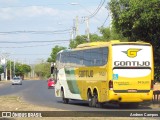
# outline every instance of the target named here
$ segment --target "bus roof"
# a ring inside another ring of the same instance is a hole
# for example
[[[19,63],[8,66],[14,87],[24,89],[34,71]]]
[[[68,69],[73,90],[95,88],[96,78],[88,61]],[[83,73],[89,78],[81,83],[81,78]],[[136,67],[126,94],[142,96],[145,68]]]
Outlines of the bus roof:
[[[142,41],[132,42],[121,42],[118,40],[111,40],[113,41],[105,42],[94,42],[81,44],[76,47],[77,48],[83,48],[97,46],[104,46],[114,44],[145,44],[150,45],[150,44]]]

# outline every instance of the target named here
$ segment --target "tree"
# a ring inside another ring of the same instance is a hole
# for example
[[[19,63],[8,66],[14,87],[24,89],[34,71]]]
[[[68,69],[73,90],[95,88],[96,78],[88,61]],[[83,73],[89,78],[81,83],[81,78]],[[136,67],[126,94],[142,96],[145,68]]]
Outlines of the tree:
[[[160,66],[160,1],[158,0],[111,0],[109,4],[111,12],[112,12],[112,22],[113,26],[115,26],[117,32],[122,33],[122,35],[129,38],[129,41],[133,41],[140,40],[151,43],[153,46],[154,50],[154,54],[155,66]],[[158,71],[160,71],[160,70],[155,70],[155,72]],[[156,67],[156,69],[158,68],[160,67]]]
[[[17,62],[15,64],[15,72],[14,69],[14,62],[12,61],[7,61],[7,75],[10,76],[10,64],[11,66],[12,76],[14,71],[15,73],[15,75],[18,76],[24,77],[24,75],[29,73],[30,71],[31,73],[31,67],[30,66],[26,64],[22,64]]]
[[[80,35],[78,36],[73,40],[70,41],[69,47],[72,48],[76,48],[79,44],[86,43],[87,43],[87,36],[85,35]]]
[[[0,65],[0,73],[1,75],[4,71],[3,67],[4,66]]]
[[[112,28],[107,27],[105,28],[106,27],[101,27],[99,28],[100,32],[102,35],[102,39],[105,41],[116,40],[127,41],[127,37],[126,39],[120,32],[118,33],[114,27],[113,25]]]
[[[77,36],[74,40],[71,41],[69,47],[71,48],[75,48],[80,44],[81,44],[89,42],[104,41],[102,40],[102,36],[98,36],[97,34],[90,34],[90,41],[87,41],[87,36],[85,35],[81,35]]]
[[[113,20],[113,24],[117,30],[117,31],[122,33],[125,37],[129,37],[130,41],[134,41],[138,39],[148,42],[153,42],[150,40],[158,40],[160,33],[160,10],[160,1],[158,0],[111,0],[110,4],[110,9],[112,13]]]
[[[41,64],[36,64],[34,69],[36,74],[40,79],[44,78],[48,78],[50,75],[50,63],[39,63]]]
[[[31,71],[31,67],[29,65],[25,64],[16,63],[15,66],[15,74],[16,76],[20,76],[25,77],[23,76]],[[8,69],[9,71],[9,68]]]
[[[87,36],[85,35],[81,35],[77,36],[74,40],[71,41],[69,46],[71,47],[69,48],[75,48],[80,44],[86,43],[89,42],[105,41],[107,41],[105,42],[112,40],[117,40],[126,41],[128,40],[124,37],[123,36],[122,34],[116,32],[115,28],[110,29],[109,27],[105,28],[103,27],[99,27],[101,28],[98,28],[100,32],[102,35],[103,36],[100,36],[96,34],[90,34],[90,41],[87,41]]]
[[[52,51],[49,58],[48,58],[47,62],[55,62],[56,60],[56,56],[59,51],[66,49],[65,47],[59,46],[54,46],[56,47],[52,48]]]

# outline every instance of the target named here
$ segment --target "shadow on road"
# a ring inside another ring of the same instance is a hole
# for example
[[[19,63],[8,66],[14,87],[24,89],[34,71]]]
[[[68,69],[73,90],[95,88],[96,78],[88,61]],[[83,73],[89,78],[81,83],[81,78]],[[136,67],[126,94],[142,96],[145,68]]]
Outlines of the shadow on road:
[[[104,110],[107,109],[112,110],[123,109],[121,108],[120,107],[118,104],[107,103],[103,105],[103,108],[99,108]],[[69,105],[74,105],[78,106],[89,107],[88,104],[88,102],[86,101],[74,100],[70,100]],[[138,110],[136,109],[140,110],[143,109],[141,110],[148,109],[153,109],[151,106],[154,104],[151,102],[143,102],[145,103],[140,103],[138,108],[135,109]],[[122,108],[124,109],[133,110],[133,108]],[[59,103],[63,104],[63,102],[61,101],[56,101]],[[158,105],[160,103],[153,103]]]

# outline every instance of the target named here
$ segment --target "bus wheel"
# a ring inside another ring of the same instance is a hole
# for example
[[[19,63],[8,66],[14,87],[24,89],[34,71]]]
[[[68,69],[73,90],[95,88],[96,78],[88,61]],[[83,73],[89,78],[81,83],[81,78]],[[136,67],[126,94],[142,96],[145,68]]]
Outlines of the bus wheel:
[[[92,97],[90,92],[87,93],[88,99],[88,103],[89,107],[92,107]]]
[[[69,100],[70,99],[65,98],[63,89],[61,92],[62,96],[62,100],[64,104],[68,104]]]
[[[95,93],[93,97],[93,101],[92,105],[93,107],[102,108],[103,107],[103,103],[98,102],[98,95],[96,94]]]
[[[95,107],[96,107],[96,105],[98,101],[97,95],[95,94],[93,95],[92,106]]]

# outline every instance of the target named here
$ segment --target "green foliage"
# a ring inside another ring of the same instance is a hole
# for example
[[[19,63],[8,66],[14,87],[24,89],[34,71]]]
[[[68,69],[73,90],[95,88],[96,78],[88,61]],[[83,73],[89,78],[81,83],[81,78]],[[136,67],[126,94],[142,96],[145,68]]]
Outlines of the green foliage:
[[[104,27],[100,27],[99,29],[101,34],[103,35],[102,38],[104,41],[117,40],[123,41],[127,41],[127,38],[123,37],[124,36],[120,33],[118,33],[114,27],[110,28],[109,27],[105,28]]]
[[[102,35],[103,36],[96,35],[98,34],[90,34],[90,41],[87,41],[87,36],[85,35],[77,36],[74,40],[70,41],[70,48],[75,48],[80,44],[81,44],[89,42],[104,41],[117,40],[126,41],[126,37],[125,39],[122,34],[116,32],[114,28],[111,29],[109,28],[100,27],[99,30]]]
[[[70,41],[70,43],[69,47],[72,48],[76,48],[79,44],[86,43],[87,43],[87,36],[83,35],[79,36],[78,35],[75,39]]]
[[[0,67],[0,73],[1,75],[4,71],[4,70],[3,68],[1,64]]]
[[[23,76],[28,73],[31,72],[31,67],[29,65],[25,64],[16,63],[15,66],[15,75],[18,76]]]
[[[90,42],[103,41],[104,41],[103,36],[99,36],[96,34],[90,34]]]
[[[23,64],[16,62],[15,65],[15,75],[18,76],[23,76],[28,73],[31,72],[31,67],[29,65],[25,64]],[[14,62],[12,61],[7,61],[7,63],[8,75],[10,75],[10,64],[11,66],[11,70],[13,75],[14,69]]]
[[[55,62],[56,60],[56,56],[59,51],[66,49],[65,47],[59,46],[54,46],[56,47],[52,48],[52,51],[50,56],[47,61],[48,62]]]
[[[110,4],[110,9],[112,13],[113,20],[113,24],[118,32],[121,32],[124,36],[129,38],[131,41],[142,40],[148,42],[153,43],[152,40],[158,40],[160,33],[160,1],[158,0],[111,0]]]
[[[75,48],[80,44],[86,43],[89,42],[102,41],[103,41],[101,36],[99,36],[96,34],[90,34],[90,41],[87,41],[87,36],[85,35],[81,35],[77,36],[74,40],[70,41],[70,43],[69,47],[71,48]]]
[[[40,78],[48,78],[50,75],[50,63],[42,63],[35,65],[35,68],[34,68],[36,75]]]
[[[155,81],[156,81],[160,82],[160,66],[155,66]]]

